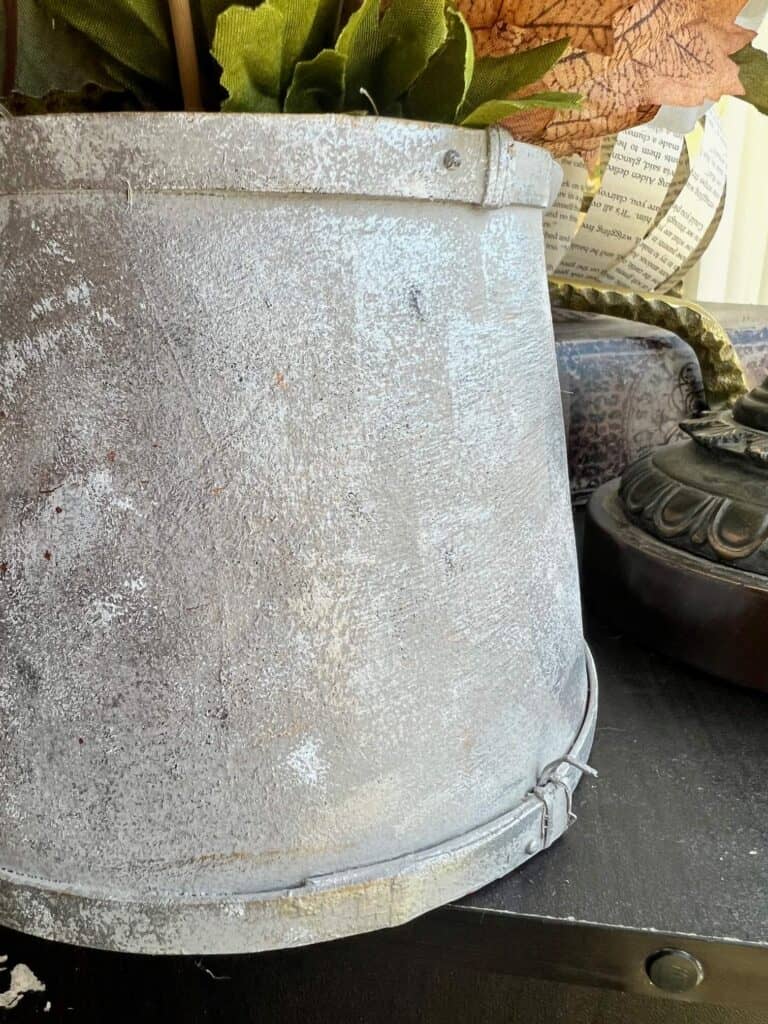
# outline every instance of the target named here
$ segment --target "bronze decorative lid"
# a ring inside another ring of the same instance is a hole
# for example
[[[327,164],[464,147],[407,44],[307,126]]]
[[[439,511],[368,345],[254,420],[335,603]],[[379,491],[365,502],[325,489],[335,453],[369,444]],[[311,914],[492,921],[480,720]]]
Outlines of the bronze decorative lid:
[[[665,543],[715,561],[738,564],[739,568],[768,576],[768,388],[764,383],[739,400],[732,410],[711,412],[680,424],[693,440],[687,443],[655,449],[632,465],[622,477],[619,493],[630,520]]]

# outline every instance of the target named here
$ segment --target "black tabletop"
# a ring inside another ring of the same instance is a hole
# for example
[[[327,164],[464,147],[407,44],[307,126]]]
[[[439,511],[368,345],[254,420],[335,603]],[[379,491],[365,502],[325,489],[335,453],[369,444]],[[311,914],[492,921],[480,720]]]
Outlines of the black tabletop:
[[[598,781],[584,777],[573,805],[579,819],[557,844],[502,880],[460,901],[459,906],[630,928],[768,945],[768,695],[734,687],[690,670],[594,627],[590,638],[599,678],[599,719],[591,763],[601,773]]]

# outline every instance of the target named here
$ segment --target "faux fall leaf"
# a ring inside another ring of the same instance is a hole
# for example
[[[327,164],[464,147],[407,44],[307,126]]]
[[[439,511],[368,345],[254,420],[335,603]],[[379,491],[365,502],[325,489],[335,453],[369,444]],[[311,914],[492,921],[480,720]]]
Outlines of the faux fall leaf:
[[[617,6],[617,0],[498,0],[491,2],[460,0],[473,28],[477,50],[490,47],[500,54],[521,45],[533,45],[555,34],[570,35],[575,47],[529,91],[562,91],[580,93],[585,100],[578,110],[528,110],[503,121],[518,139],[544,145],[557,157],[579,152],[589,160],[597,155],[601,137],[651,120],[661,105],[695,106],[706,100],[718,100],[723,94],[742,95],[737,65],[728,57],[749,42],[754,33],[733,24],[744,0],[642,0]],[[577,34],[579,19],[592,18],[590,37]],[[503,16],[489,24],[493,7]],[[526,36],[515,36],[512,28]]]
[[[472,29],[478,56],[502,55],[514,50],[528,49],[559,38],[569,38],[573,47],[588,52],[611,54],[614,43],[614,20],[616,15],[632,6],[635,0],[458,0],[457,6]]]

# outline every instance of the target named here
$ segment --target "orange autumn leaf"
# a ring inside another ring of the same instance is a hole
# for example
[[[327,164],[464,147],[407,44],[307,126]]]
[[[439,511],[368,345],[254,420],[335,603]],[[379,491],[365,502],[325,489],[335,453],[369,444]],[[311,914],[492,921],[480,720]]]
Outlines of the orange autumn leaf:
[[[603,54],[611,54],[614,43],[614,18],[620,12],[632,6],[635,0],[458,0],[457,8],[464,16],[473,32],[477,57],[498,56],[508,53],[532,48],[553,40],[568,37],[575,48]]]
[[[639,0],[627,8],[616,10],[615,0],[607,0],[606,10],[612,10],[612,51],[596,52],[583,44],[572,49],[531,91],[564,91],[581,93],[585,102],[578,110],[532,110],[506,119],[504,123],[518,139],[544,145],[557,157],[579,152],[588,159],[596,156],[601,137],[651,120],[661,104],[692,106],[729,94],[742,95],[737,66],[728,57],[752,39],[754,33],[733,24],[744,0]],[[480,8],[496,7],[512,20],[522,20],[515,10],[530,11],[531,0],[470,4],[476,25]],[[488,25],[474,29],[477,48],[487,45]],[[512,46],[493,51],[500,54],[516,49]],[[573,2],[574,13],[581,9],[578,0]],[[560,9],[560,17],[565,21],[566,10]]]

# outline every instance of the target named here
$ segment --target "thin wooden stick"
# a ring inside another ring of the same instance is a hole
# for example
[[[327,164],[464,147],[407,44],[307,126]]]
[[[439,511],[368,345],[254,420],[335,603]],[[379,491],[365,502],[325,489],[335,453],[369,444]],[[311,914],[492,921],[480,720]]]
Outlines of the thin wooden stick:
[[[9,96],[13,90],[15,82],[18,42],[18,17],[17,0],[4,0],[5,18],[4,70],[2,84],[2,96]]]
[[[203,110],[199,70],[192,18],[189,0],[168,0],[184,107],[188,111],[196,111]]]

